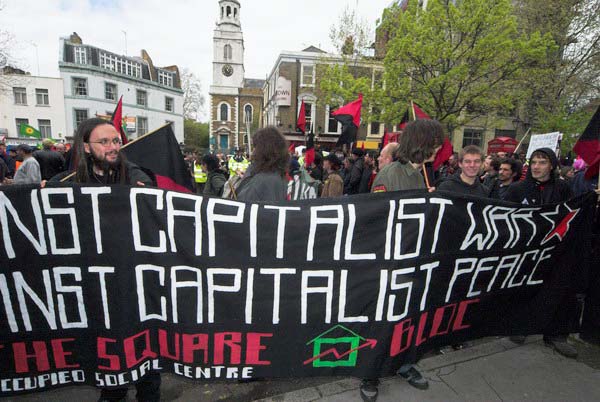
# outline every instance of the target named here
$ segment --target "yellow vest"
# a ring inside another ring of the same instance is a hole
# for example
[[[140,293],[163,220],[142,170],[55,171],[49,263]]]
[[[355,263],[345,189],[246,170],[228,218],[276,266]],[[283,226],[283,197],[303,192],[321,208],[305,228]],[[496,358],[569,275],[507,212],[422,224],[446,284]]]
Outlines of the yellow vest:
[[[243,158],[243,160],[238,162],[232,157],[229,161],[229,166],[230,176],[236,175],[239,170],[242,174],[245,173],[250,163],[246,158]]]
[[[199,165],[194,162],[194,178],[196,183],[206,183],[207,179],[207,174],[202,170],[201,165]]]

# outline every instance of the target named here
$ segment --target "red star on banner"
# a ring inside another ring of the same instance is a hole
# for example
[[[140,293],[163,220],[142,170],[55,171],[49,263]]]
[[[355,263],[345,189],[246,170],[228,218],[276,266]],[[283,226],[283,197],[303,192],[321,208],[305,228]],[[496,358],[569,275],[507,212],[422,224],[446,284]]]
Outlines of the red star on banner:
[[[541,243],[541,244],[545,244],[547,242],[555,236],[556,236],[562,241],[564,237],[568,231],[570,227],[571,222],[575,217],[578,214],[579,210],[569,212],[558,224],[555,224],[554,228],[549,232]]]

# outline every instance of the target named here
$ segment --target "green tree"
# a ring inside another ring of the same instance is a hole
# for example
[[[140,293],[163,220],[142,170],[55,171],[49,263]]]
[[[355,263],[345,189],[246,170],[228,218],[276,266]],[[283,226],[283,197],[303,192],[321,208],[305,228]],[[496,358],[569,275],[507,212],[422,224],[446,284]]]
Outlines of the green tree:
[[[417,102],[433,117],[445,123],[450,132],[456,127],[478,117],[496,113],[500,115],[508,114],[525,94],[521,85],[523,77],[531,73],[553,48],[553,42],[549,35],[543,36],[536,32],[528,34],[519,31],[510,0],[430,0],[425,11],[415,2],[409,2],[406,11],[395,5],[384,12],[382,25],[389,35],[384,63],[385,73],[384,120],[399,122],[410,100]]]
[[[373,32],[368,22],[359,16],[356,11],[347,7],[343,11],[339,17],[337,23],[330,28],[330,39],[336,51],[339,56],[332,58],[328,56],[321,58],[317,68],[317,80],[319,84],[317,90],[318,102],[322,105],[329,105],[333,108],[355,100],[359,94],[363,93],[363,107],[361,115],[363,121],[380,118],[377,112],[383,81],[383,66],[368,56],[373,42]]]
[[[600,96],[600,20],[600,0],[548,0],[541,2],[534,0],[521,0],[515,3],[520,29],[527,34],[536,31],[551,35],[557,47],[539,64],[544,67],[541,74],[527,76],[525,87],[529,89],[529,94],[523,103],[520,111],[524,119],[531,121],[535,130],[544,131],[560,131],[570,138],[584,128],[591,113],[585,106]]]
[[[199,151],[203,151],[209,149],[209,123],[198,122],[194,120],[190,119],[184,119],[184,142],[186,146],[194,150]]]

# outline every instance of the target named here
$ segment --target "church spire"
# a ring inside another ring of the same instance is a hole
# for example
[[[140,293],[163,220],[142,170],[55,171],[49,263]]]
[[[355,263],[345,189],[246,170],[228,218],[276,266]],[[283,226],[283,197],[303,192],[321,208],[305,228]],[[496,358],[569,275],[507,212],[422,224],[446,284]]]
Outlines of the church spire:
[[[240,19],[240,12],[241,6],[238,0],[219,0],[220,12],[220,17],[218,23],[219,25],[224,24],[232,24],[237,26],[241,26]]]

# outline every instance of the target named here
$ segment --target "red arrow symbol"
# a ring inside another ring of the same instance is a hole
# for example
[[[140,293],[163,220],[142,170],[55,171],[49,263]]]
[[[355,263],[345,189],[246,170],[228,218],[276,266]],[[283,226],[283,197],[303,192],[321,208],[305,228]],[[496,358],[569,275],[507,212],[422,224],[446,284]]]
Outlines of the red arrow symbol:
[[[338,360],[350,354],[355,351],[357,351],[366,347],[370,346],[372,350],[377,344],[377,339],[367,339],[365,343],[353,349],[351,349],[345,352],[340,354],[335,347],[327,350],[323,352],[316,356],[314,356],[303,363],[305,365],[312,363],[312,362],[321,358],[329,354],[333,354],[337,361]]]

